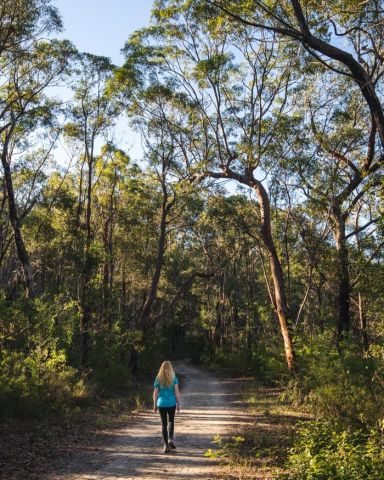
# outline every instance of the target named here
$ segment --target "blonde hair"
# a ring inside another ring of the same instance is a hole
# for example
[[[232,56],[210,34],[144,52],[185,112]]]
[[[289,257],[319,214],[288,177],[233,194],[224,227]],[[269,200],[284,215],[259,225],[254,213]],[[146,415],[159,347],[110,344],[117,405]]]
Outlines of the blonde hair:
[[[161,365],[158,373],[156,378],[161,386],[164,387],[169,387],[173,385],[174,377],[175,379],[175,374],[174,370],[170,361],[164,361]]]

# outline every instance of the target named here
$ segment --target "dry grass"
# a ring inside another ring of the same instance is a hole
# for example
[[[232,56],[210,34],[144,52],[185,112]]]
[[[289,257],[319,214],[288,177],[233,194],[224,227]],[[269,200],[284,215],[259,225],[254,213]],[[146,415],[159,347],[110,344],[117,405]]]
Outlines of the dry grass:
[[[226,476],[220,480],[262,480],[272,480],[280,473],[284,472],[284,465],[288,455],[288,451],[292,444],[295,428],[298,422],[309,418],[307,413],[294,408],[281,398],[282,390],[278,388],[269,388],[257,385],[253,382],[244,382],[244,388],[243,397],[247,405],[250,418],[248,424],[244,425],[237,431],[232,432],[231,436],[220,440],[220,454],[225,464]]]
[[[52,473],[60,470],[74,455],[98,445],[106,442],[104,430],[118,429],[127,424],[132,418],[134,412],[145,408],[145,403],[149,401],[150,393],[148,388],[144,390],[138,382],[130,394],[120,397],[105,399],[94,399],[87,404],[75,406],[69,411],[65,413],[54,413],[34,419],[0,418],[0,480],[41,480],[49,477]]]

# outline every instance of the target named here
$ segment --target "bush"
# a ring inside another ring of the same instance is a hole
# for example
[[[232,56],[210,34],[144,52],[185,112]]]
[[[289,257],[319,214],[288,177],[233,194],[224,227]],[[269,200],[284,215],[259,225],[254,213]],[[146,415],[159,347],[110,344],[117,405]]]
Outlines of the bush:
[[[319,417],[328,418],[337,418],[346,425],[353,425],[365,428],[374,425],[384,417],[384,402],[383,387],[380,381],[381,378],[379,374],[382,369],[379,356],[375,357],[371,354],[363,355],[360,346],[352,341],[346,341],[338,349],[329,338],[317,338],[316,342],[303,347],[299,353],[301,361],[299,377],[290,381],[285,396],[296,404],[303,404]]]
[[[111,327],[105,327],[95,335],[95,339],[92,345],[89,361],[89,374],[87,377],[88,382],[92,384],[92,388],[99,394],[106,397],[116,394],[126,393],[131,389],[133,380],[131,369],[129,365],[129,356],[133,346],[137,347],[140,343],[140,332],[135,331],[129,332],[122,331],[121,326],[116,324]]]
[[[69,365],[68,352],[72,343],[72,332],[70,326],[71,322],[77,322],[79,317],[79,310],[76,302],[59,295],[54,298],[38,298],[31,300],[22,298],[12,301],[0,297],[0,415],[33,416],[43,415],[52,409],[56,411],[64,409],[72,402],[73,398],[83,393],[84,388],[79,379],[78,371]]]
[[[287,467],[290,473],[278,477],[279,479],[292,480],[384,480],[384,453],[382,445],[383,439],[382,433],[378,428],[365,432],[359,429],[350,431],[346,430],[339,423],[324,421],[312,421],[305,424],[299,431],[298,437],[290,453]]]
[[[201,359],[203,363],[211,366],[218,370],[222,370],[234,373],[239,375],[248,374],[254,376],[259,381],[266,384],[273,385],[277,384],[283,379],[286,381],[288,374],[284,357],[278,352],[271,348],[268,348],[262,345],[257,344],[251,349],[241,349],[237,351],[226,347],[218,347],[207,354],[203,355]]]
[[[11,352],[3,348],[0,352],[0,410],[3,415],[15,415],[19,416],[42,415],[49,410],[59,410],[69,403],[76,393],[78,385],[76,371],[67,365],[65,356],[62,351],[48,351],[47,349],[35,350],[27,354],[20,352]]]

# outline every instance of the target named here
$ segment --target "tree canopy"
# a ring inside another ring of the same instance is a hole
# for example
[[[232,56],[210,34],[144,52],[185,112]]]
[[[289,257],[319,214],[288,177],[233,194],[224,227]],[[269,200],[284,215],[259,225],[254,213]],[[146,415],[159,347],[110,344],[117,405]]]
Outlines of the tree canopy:
[[[384,284],[383,157],[384,141],[383,86],[383,1],[344,1],[155,0],[150,23],[126,39],[123,65],[115,65],[107,58],[80,51],[69,41],[55,38],[62,27],[61,16],[50,0],[4,1],[0,5],[0,132],[1,156],[0,212],[0,404],[4,412],[18,413],[25,403],[60,408],[78,393],[81,382],[103,393],[125,390],[132,376],[151,367],[159,356],[186,357],[284,383],[293,399],[309,402],[323,414],[378,430],[383,420],[383,296]],[[123,123],[140,143],[141,159],[122,148],[119,125]]]

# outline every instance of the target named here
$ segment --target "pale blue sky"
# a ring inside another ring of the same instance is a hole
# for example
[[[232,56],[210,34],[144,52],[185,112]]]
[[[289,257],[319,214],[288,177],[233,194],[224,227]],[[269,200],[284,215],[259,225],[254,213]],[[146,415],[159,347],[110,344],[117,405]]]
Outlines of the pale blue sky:
[[[108,57],[117,65],[122,64],[124,59],[120,51],[131,34],[137,29],[149,25],[151,8],[154,0],[52,0],[59,10],[63,20],[65,30],[60,36],[68,39],[74,43],[78,50]],[[141,161],[143,154],[141,146],[140,137],[128,127],[126,118],[122,118],[117,125],[115,131],[117,145],[126,150],[134,161]],[[58,147],[57,152],[62,163],[65,164],[67,160],[64,148]],[[232,188],[228,186],[229,190],[236,190],[232,184]]]
[[[52,0],[53,4],[59,9],[64,25],[64,31],[60,34],[60,38],[65,38],[73,42],[79,51],[110,57],[116,65],[121,65],[124,60],[121,50],[131,34],[137,29],[148,25],[150,20],[150,14],[154,0]],[[127,151],[135,162],[141,160],[143,153],[139,135],[132,131],[128,126],[127,118],[122,117],[115,128],[115,141],[117,145]],[[58,146],[56,153],[59,163],[66,165],[68,157],[63,146]],[[60,96],[66,95],[64,89],[60,89]]]
[[[53,4],[57,6],[62,16],[65,30],[63,36],[73,42],[79,50],[110,57],[114,63],[121,64],[123,59],[120,52],[125,42],[133,31],[149,24],[150,12],[154,0],[53,0]]]

